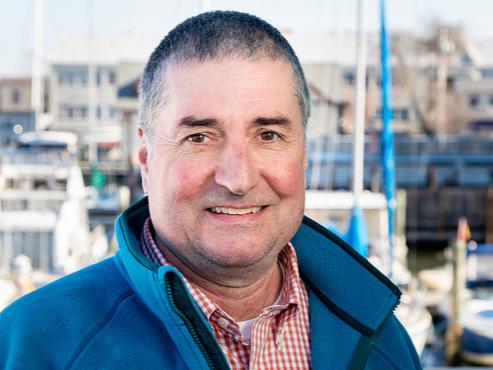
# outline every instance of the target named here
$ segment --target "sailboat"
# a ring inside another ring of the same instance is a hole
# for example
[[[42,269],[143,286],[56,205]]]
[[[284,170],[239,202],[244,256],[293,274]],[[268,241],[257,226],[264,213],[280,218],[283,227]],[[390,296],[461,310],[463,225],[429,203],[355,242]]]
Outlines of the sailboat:
[[[337,229],[341,230],[341,226],[349,224],[346,234],[335,231],[361,254],[403,288],[404,293],[400,305],[396,311],[396,315],[407,330],[419,354],[423,351],[432,322],[430,314],[410,292],[413,285],[413,278],[405,266],[405,258],[407,249],[403,240],[394,235],[394,215],[396,206],[395,191],[395,177],[393,145],[393,136],[391,126],[390,91],[390,77],[388,40],[385,24],[385,1],[381,0],[381,53],[382,79],[382,107],[383,127],[381,138],[382,167],[384,176],[384,194],[363,191],[364,137],[364,119],[366,67],[366,47],[362,27],[363,20],[362,1],[358,0],[357,76],[353,157],[353,192],[306,190],[305,212],[326,226],[332,231]],[[309,153],[309,160],[314,158],[320,158],[319,153]]]
[[[493,366],[493,293],[491,291],[482,291],[475,289],[475,291],[471,292],[472,298],[466,300],[461,309],[462,311],[459,320],[463,328],[461,339],[461,357],[468,362],[488,366]]]

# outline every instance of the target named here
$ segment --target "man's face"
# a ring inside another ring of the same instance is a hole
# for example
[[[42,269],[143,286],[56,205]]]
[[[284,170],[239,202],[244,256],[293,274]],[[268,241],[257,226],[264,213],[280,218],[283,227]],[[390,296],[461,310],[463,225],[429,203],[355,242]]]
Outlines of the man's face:
[[[198,62],[170,66],[165,73],[166,93],[166,104],[158,115],[153,129],[151,151],[143,139],[139,155],[141,164],[144,188],[149,197],[150,212],[158,242],[183,263],[195,269],[220,268],[268,267],[276,261],[277,255],[294,234],[301,222],[304,206],[304,137],[300,107],[295,92],[293,73],[289,64],[283,61],[264,58],[256,61],[238,59]]]

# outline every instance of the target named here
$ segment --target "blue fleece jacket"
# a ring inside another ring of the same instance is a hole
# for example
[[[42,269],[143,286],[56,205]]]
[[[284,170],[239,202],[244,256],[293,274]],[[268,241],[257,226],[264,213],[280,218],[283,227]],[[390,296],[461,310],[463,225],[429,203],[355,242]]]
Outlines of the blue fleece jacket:
[[[115,256],[58,280],[19,299],[0,313],[0,369],[229,369],[228,364],[210,328],[186,288],[180,274],[175,268],[159,266],[148,260],[141,254],[138,240],[143,223],[148,216],[147,198],[126,209],[116,222],[116,231],[120,250]],[[297,253],[301,275],[308,289],[310,320],[312,369],[420,369],[421,365],[408,335],[393,314],[401,293],[391,282],[351,249],[347,244],[310,219],[306,218],[292,241]]]

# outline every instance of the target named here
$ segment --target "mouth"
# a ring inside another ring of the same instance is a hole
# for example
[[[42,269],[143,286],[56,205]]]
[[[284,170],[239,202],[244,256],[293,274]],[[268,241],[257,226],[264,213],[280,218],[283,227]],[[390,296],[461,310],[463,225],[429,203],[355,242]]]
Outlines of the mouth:
[[[217,207],[212,207],[207,209],[208,211],[213,213],[216,214],[237,215],[242,215],[255,214],[261,211],[264,207],[239,208]]]

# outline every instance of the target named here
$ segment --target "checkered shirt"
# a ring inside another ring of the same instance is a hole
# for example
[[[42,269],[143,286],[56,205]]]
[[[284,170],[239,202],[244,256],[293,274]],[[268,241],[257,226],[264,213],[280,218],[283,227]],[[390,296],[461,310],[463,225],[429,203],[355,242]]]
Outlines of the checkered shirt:
[[[308,299],[306,289],[299,275],[296,255],[293,246],[289,243],[281,252],[278,258],[283,274],[283,282],[281,294],[277,304],[264,309],[253,324],[250,342],[243,339],[238,325],[229,315],[211,301],[201,289],[184,278],[186,284],[192,296],[211,325],[213,332],[233,370],[258,369],[267,369],[271,370],[284,369],[311,369],[310,353]],[[161,265],[169,265],[152,237],[152,223],[149,217],[145,223],[141,237],[141,247],[144,254],[147,258]]]

